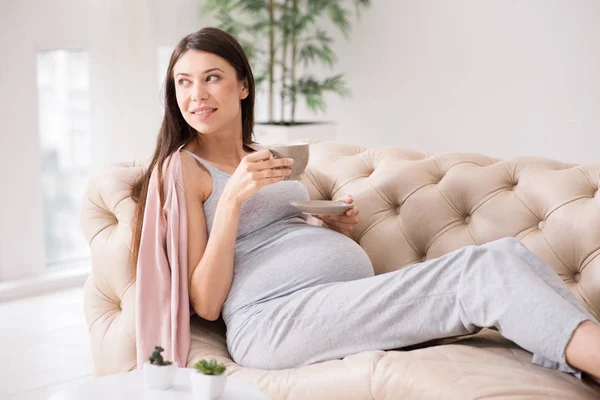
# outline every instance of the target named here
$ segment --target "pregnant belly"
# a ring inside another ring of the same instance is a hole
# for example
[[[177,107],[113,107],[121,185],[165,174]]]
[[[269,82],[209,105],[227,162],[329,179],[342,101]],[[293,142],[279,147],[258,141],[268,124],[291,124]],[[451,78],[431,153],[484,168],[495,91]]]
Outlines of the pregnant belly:
[[[301,289],[327,283],[354,280],[373,276],[373,268],[369,258],[362,248],[350,238],[326,228],[305,225],[300,227],[296,226],[292,229],[284,230],[277,235],[272,235],[263,241],[264,245],[258,247],[235,262],[232,287],[224,307],[224,318],[237,310],[256,303],[287,295]]]

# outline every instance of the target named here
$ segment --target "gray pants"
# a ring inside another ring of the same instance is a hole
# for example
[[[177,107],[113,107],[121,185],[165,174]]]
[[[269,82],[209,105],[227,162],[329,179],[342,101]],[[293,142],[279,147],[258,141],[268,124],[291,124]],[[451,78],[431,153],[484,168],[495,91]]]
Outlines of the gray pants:
[[[575,298],[554,271],[515,238],[505,238],[480,246],[467,246],[437,258],[396,271],[359,280],[321,285],[301,290],[290,295],[253,306],[243,324],[227,335],[228,348],[234,361],[242,366],[265,369],[281,369],[302,366],[322,361],[340,358],[363,351],[396,349],[432,340],[475,333],[483,327],[496,328],[505,337],[533,354],[533,363],[570,373],[580,378],[581,372],[569,366],[565,359],[565,348],[578,324],[588,319],[595,320]]]

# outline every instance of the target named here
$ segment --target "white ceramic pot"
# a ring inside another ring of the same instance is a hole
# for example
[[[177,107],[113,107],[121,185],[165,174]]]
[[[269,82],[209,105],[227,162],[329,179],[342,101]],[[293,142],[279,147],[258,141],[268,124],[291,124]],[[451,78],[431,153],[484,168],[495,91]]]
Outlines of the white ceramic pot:
[[[178,367],[177,362],[167,366],[162,366],[145,363],[143,369],[145,382],[150,389],[160,390],[164,390],[169,388],[173,385]]]
[[[214,400],[219,399],[222,395],[225,387],[227,376],[223,374],[221,375],[210,375],[202,374],[194,370],[190,372],[190,381],[194,400]]]

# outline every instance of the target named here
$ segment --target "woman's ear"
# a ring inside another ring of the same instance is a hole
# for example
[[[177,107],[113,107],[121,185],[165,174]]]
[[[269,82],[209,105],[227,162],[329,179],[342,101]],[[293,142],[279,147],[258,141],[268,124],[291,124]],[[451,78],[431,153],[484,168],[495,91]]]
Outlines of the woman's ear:
[[[246,79],[245,78],[242,82],[242,89],[240,93],[240,99],[242,100],[248,97],[249,93],[248,88],[248,84]]]

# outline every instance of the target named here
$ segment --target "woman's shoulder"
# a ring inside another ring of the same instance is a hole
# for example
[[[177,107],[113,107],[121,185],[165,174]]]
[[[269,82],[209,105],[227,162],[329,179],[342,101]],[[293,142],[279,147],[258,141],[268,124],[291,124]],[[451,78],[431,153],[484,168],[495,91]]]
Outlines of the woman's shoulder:
[[[207,199],[211,189],[211,175],[194,157],[187,153],[179,150],[179,156],[181,160],[182,174],[184,191],[194,193],[201,198],[203,202]]]

